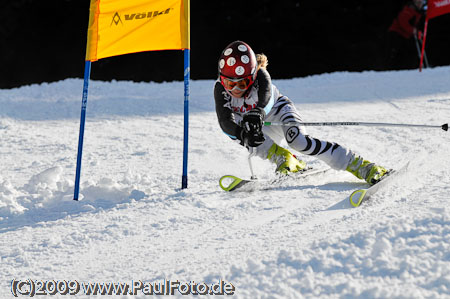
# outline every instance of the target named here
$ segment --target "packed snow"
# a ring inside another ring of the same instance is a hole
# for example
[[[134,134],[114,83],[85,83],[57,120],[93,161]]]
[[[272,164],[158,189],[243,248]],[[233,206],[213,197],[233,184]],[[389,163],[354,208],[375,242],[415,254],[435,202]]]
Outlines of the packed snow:
[[[181,190],[183,135],[183,82],[160,83],[106,82],[90,81],[79,201],[72,201],[78,140],[82,85],[82,79],[68,79],[59,82],[34,85],[0,91],[0,282],[0,298],[11,298],[11,280],[101,282],[161,282],[166,280],[212,284],[222,281],[233,284],[236,298],[450,298],[450,133],[437,128],[349,127],[307,127],[310,135],[341,144],[355,150],[368,160],[395,169],[410,161],[409,172],[385,188],[360,207],[354,208],[347,202],[351,192],[367,185],[346,172],[333,171],[299,180],[290,180],[262,191],[225,193],[217,183],[222,174],[250,177],[247,151],[222,133],[217,122],[212,93],[214,80],[190,81],[190,108],[188,189]],[[421,71],[369,72],[355,73],[343,72],[286,80],[274,80],[274,84],[295,103],[305,121],[354,121],[441,125],[450,121],[450,66]],[[254,157],[253,164],[259,178],[274,178],[274,165]],[[312,157],[302,157],[311,167],[322,168],[324,163]],[[118,298],[143,298],[148,296],[138,293]],[[80,290],[77,297],[89,297]],[[186,297],[175,291],[174,297]],[[53,298],[71,296],[56,294]]]

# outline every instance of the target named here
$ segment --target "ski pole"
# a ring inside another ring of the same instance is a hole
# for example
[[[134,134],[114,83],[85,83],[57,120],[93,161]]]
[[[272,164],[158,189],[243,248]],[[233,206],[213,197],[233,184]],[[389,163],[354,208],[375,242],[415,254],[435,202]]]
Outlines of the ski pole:
[[[251,174],[251,179],[257,179],[256,175],[254,173],[253,167],[251,159],[253,155],[254,149],[255,148],[251,148],[251,151],[248,157],[248,161]]]
[[[419,62],[421,58],[421,52],[417,36],[416,34],[413,34],[414,36],[415,43],[417,51]],[[426,66],[426,63],[425,64]]]
[[[445,131],[448,131],[448,124],[438,125],[433,125],[411,124],[385,123],[358,122],[289,122],[285,123],[279,122],[264,122],[264,126],[298,126],[296,125],[305,126],[379,126],[383,127],[384,126],[389,127],[387,126],[394,127],[406,127],[427,128],[440,128]]]
[[[420,49],[422,44],[422,40],[418,38],[416,34],[414,34],[415,42],[418,54],[419,61],[421,58],[421,51]],[[425,49],[424,50],[424,56],[425,68],[428,68],[429,66],[429,65]],[[419,44],[420,42],[420,46]]]

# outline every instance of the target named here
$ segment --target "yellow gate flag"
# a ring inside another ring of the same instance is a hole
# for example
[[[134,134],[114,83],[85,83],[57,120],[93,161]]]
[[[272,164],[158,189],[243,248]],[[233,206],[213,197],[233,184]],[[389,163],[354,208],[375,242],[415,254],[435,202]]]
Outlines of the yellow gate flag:
[[[158,50],[170,50],[189,49],[189,0],[91,0],[86,55],[86,60],[95,61],[102,58],[131,53]]]

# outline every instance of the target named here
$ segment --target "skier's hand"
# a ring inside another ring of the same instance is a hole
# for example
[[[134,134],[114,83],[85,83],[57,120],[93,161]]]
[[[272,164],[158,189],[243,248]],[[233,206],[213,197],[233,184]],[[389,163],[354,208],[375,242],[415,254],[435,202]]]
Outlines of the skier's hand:
[[[242,125],[243,129],[247,132],[256,133],[260,133],[262,132],[263,122],[265,115],[265,113],[263,109],[259,107],[256,107],[248,112],[243,116]]]
[[[417,32],[417,36],[420,41],[422,41],[423,37],[423,35],[422,31],[418,30]]]
[[[243,143],[251,147],[256,147],[262,144],[265,140],[264,134],[262,133],[263,121],[265,114],[264,109],[257,107],[245,114],[242,121],[242,125],[243,129],[241,135]]]
[[[261,131],[260,133],[254,132],[255,133],[244,131],[246,130],[242,130],[241,137],[242,143],[247,146],[252,147],[257,147],[262,144],[265,140],[264,134]]]

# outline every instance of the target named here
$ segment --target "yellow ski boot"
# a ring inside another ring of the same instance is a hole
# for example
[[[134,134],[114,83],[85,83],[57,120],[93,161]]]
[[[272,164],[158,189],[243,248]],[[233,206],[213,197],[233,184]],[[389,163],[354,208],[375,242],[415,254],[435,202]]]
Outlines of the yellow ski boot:
[[[272,162],[277,165],[276,171],[286,175],[290,172],[297,172],[304,169],[306,167],[306,163],[302,160],[298,160],[290,151],[281,147],[274,143],[269,150],[267,158]]]
[[[360,179],[364,180],[371,185],[375,184],[387,173],[387,169],[381,166],[376,165],[366,160],[359,156],[354,156],[350,164],[348,165],[346,170],[348,171]]]

